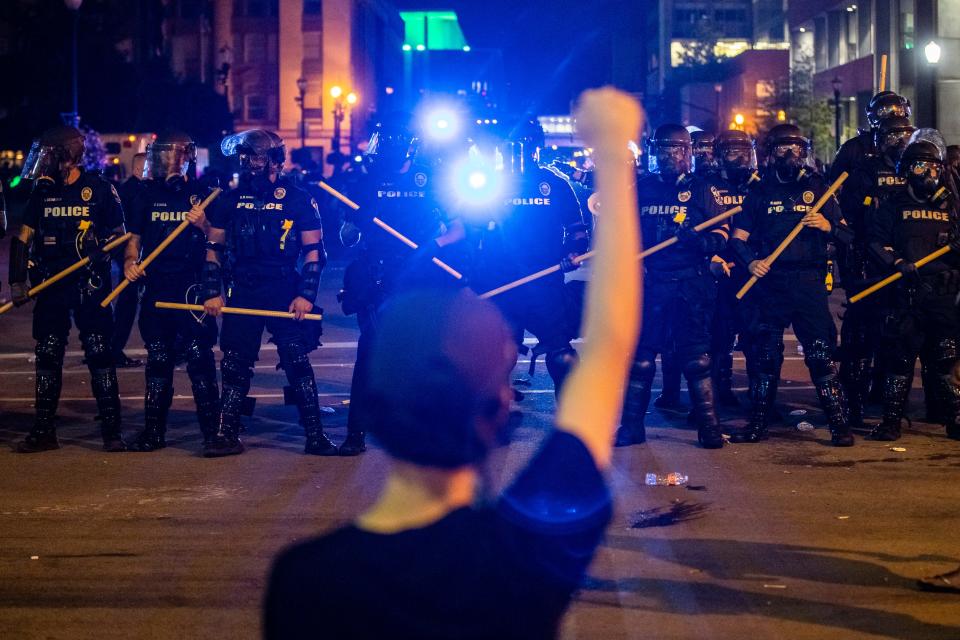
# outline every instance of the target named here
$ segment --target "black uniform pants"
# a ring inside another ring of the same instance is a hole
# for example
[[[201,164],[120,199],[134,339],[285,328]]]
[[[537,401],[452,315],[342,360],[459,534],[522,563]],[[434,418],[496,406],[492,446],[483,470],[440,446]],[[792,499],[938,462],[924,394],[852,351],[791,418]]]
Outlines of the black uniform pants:
[[[33,313],[32,333],[36,342],[36,403],[37,421],[42,426],[49,425],[55,416],[62,387],[62,370],[65,351],[72,323],[77,327],[91,377],[91,385],[105,433],[118,434],[120,423],[120,407],[118,385],[110,345],[113,323],[111,309],[99,306],[109,291],[109,274],[100,269],[93,274],[86,270],[54,285],[38,296]],[[100,287],[93,290],[91,285]]]
[[[960,335],[960,314],[953,295],[930,295],[909,299],[904,294],[900,299],[901,304],[886,310],[883,316],[882,343],[883,363],[888,372],[895,375],[910,376],[913,372],[917,356],[921,354],[931,361],[926,366],[933,366],[939,375],[948,374],[957,358],[956,343]]]
[[[199,316],[187,311],[157,309],[154,303],[158,301],[203,304],[198,299],[195,273],[180,273],[153,274],[146,280],[139,320],[139,328],[147,350],[145,405],[146,420],[149,426],[164,427],[174,391],[173,374],[178,355],[176,351],[178,342],[186,357],[187,372],[190,378],[199,421],[202,429],[207,433],[212,428],[214,416],[218,410],[219,396],[213,347],[217,341],[217,325],[213,318],[208,317],[198,321]]]

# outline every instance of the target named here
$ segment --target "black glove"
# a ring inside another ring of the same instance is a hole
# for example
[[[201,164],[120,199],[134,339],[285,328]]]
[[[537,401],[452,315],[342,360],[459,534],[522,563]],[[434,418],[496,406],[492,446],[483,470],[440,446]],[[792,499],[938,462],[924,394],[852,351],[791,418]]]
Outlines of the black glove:
[[[580,267],[580,263],[574,261],[574,259],[578,257],[579,254],[574,253],[570,253],[560,261],[560,267],[562,272],[565,273],[571,272],[576,270]]]
[[[83,243],[83,256],[89,259],[91,264],[102,264],[109,263],[111,259],[111,254],[102,250],[103,247],[115,238],[114,235],[104,239],[89,240]]]
[[[960,235],[953,235],[952,233],[950,239],[948,243],[950,247],[951,251],[960,254]]]
[[[925,286],[915,264],[904,260],[894,264],[896,270],[900,273],[907,288],[912,289],[930,289],[929,285]]]
[[[25,282],[16,282],[10,284],[11,296],[14,305],[18,307],[23,305],[30,301],[28,294],[28,288]]]
[[[681,224],[677,229],[675,235],[680,243],[699,247],[701,244],[701,234],[694,228],[686,224]]]

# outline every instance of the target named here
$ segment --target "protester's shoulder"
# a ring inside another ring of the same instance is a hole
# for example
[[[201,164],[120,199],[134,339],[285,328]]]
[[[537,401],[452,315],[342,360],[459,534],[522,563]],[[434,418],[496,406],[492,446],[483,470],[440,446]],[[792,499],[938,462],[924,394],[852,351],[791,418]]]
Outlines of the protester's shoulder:
[[[333,563],[344,557],[344,553],[356,553],[356,548],[361,532],[355,527],[347,525],[333,530],[329,532],[289,546],[284,549],[278,554],[275,563],[278,572],[292,572],[310,574],[312,567],[328,567]]]

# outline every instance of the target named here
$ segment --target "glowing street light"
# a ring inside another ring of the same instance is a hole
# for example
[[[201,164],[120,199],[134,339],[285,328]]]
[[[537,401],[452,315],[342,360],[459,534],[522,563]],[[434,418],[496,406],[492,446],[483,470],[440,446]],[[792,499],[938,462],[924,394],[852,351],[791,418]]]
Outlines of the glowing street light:
[[[353,105],[357,103],[358,99],[358,97],[356,93],[350,92],[346,97],[347,103],[351,105]]]
[[[743,126],[745,121],[743,114],[739,113],[737,113],[734,118],[734,121],[737,126]]]
[[[931,64],[937,64],[941,57],[941,46],[934,41],[930,41],[924,48],[924,52],[927,62]]]
[[[339,86],[333,86],[330,90],[330,95],[335,99],[339,99],[343,92],[342,88]]]

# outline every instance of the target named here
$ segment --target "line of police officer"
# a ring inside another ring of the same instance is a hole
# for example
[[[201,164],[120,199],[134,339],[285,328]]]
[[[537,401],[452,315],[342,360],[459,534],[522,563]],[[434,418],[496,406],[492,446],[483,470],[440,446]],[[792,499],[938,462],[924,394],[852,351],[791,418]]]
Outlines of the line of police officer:
[[[544,134],[534,119],[492,139],[476,136],[468,154],[466,141],[427,150],[409,116],[395,113],[378,124],[350,193],[360,206],[349,212],[340,236],[346,246],[359,245],[358,258],[347,268],[341,300],[345,314],[357,313],[361,331],[352,385],[347,440],[338,448],[324,434],[309,353],[318,346],[317,324],[225,315],[219,340],[223,356],[218,388],[212,349],[218,338],[215,320],[224,304],[292,312],[298,320],[313,309],[326,256],[317,204],[308,194],[280,173],[286,155],[282,140],[270,131],[253,130],[224,138],[222,152],[240,158],[241,184],[203,211],[198,205],[208,193],[185,177],[196,148],[185,134],[165,134],[151,144],[146,165],[147,184],[130,206],[124,276],[145,282],[139,325],[148,351],[144,427],[128,444],[121,439],[117,383],[109,346],[112,327],[110,311],[100,307],[109,281],[109,257],[99,249],[125,227],[118,197],[108,182],[79,168],[83,136],[70,126],[51,129],[35,142],[23,174],[36,182],[24,223],[11,244],[10,283],[15,304],[26,303],[28,271],[34,286],[85,254],[93,258],[89,267],[40,296],[34,311],[34,336],[37,341],[37,418],[20,450],[40,451],[59,447],[54,426],[65,346],[72,316],[87,354],[106,450],[152,451],[164,447],[174,365],[182,350],[193,389],[206,457],[241,454],[241,415],[253,410],[248,394],[264,328],[271,334],[306,436],[306,454],[355,456],[365,450],[366,425],[377,416],[378,399],[369,395],[364,378],[379,311],[399,291],[418,286],[472,286],[480,292],[560,262],[562,271],[494,298],[515,329],[519,353],[525,329],[536,336],[557,390],[575,360],[576,306],[563,274],[577,268],[572,258],[588,250],[590,224],[567,178],[538,162]],[[617,445],[643,443],[657,353],[686,377],[699,444],[708,449],[724,446],[714,392],[726,406],[738,405],[732,390],[732,351],[738,338],[748,363],[750,425],[732,436],[739,443],[766,439],[783,358],[783,329],[793,325],[836,446],[853,445],[852,427],[861,426],[874,358],[881,372],[884,416],[872,437],[896,439],[917,353],[929,371],[928,396],[950,437],[959,437],[960,391],[956,377],[960,275],[953,253],[917,272],[913,262],[939,246],[957,242],[957,198],[944,144],[929,132],[913,132],[906,100],[887,91],[870,101],[871,134],[849,141],[836,160],[853,174],[839,198],[812,212],[828,184],[812,167],[810,143],[794,125],[777,125],[763,139],[764,166],[758,168],[754,142],[740,130],[692,136],[681,125],[661,125],[649,141],[649,172],[640,177],[637,190],[643,237],[648,246],[674,236],[678,245],[645,260],[644,322],[626,395]],[[846,310],[839,373],[835,364],[837,335],[824,282],[831,245],[841,247],[841,272],[848,295],[895,270],[906,276],[898,286]],[[453,186],[466,158],[502,183],[502,191],[479,203],[461,199]],[[138,262],[185,219],[192,224],[145,273]],[[158,299],[203,303],[203,316],[155,309]],[[764,260],[798,222],[804,229],[774,266]],[[698,232],[693,227],[736,205],[744,209],[733,220]],[[468,277],[456,280],[430,263],[436,255],[461,266]],[[745,303],[737,302],[735,293],[751,274],[761,280]],[[415,253],[377,227],[385,222],[418,245]],[[665,367],[665,405],[677,393]]]

